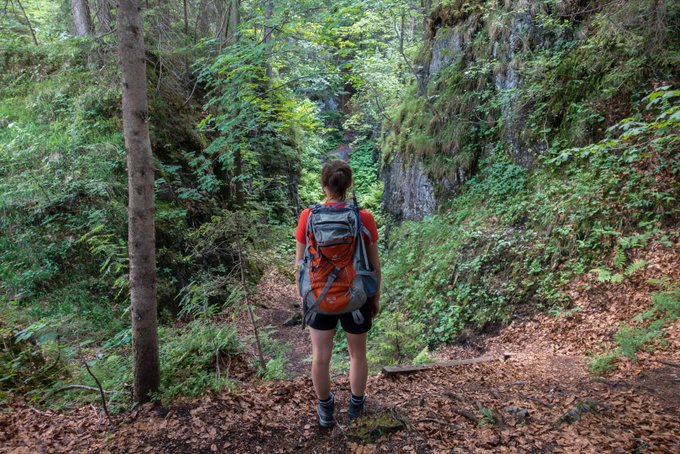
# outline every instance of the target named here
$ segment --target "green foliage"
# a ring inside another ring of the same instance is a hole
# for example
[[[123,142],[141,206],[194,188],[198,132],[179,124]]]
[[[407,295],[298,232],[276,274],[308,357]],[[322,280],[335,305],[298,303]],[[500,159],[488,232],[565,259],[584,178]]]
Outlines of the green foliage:
[[[7,327],[0,318],[0,341],[4,347],[0,351],[0,402],[5,402],[9,399],[10,393],[23,393],[28,392],[35,388],[50,386],[63,372],[63,362],[59,354],[55,352],[55,346],[46,332],[47,325],[46,321],[40,321],[20,329]]]
[[[242,193],[235,196],[271,205],[274,214],[280,217],[290,213],[287,201],[290,195],[289,184],[285,176],[289,173],[298,171],[298,158],[302,146],[318,123],[315,106],[309,100],[296,98],[294,93],[284,87],[270,91],[262,77],[262,62],[265,58],[265,48],[245,43],[230,47],[230,51],[206,61],[201,70],[200,79],[209,89],[210,98],[204,107],[208,113],[200,126],[206,131],[217,133],[216,137],[201,155],[196,155],[193,160],[199,180],[199,191],[209,194],[216,194],[231,182],[233,190]],[[212,169],[213,160],[229,179],[221,179]]]
[[[384,272],[384,298],[425,324],[428,339],[451,342],[467,324],[482,329],[509,319],[516,305],[528,302],[540,307],[568,307],[566,296],[560,293],[559,288],[575,276],[593,268],[601,281],[619,282],[644,268],[645,261],[628,261],[628,251],[645,246],[654,238],[660,238],[665,225],[677,216],[678,210],[673,201],[679,198],[677,185],[666,184],[674,179],[678,165],[672,146],[677,129],[677,125],[669,124],[650,137],[633,136],[608,153],[590,154],[588,165],[578,160],[567,160],[555,167],[553,163],[529,173],[503,156],[493,156],[482,162],[480,173],[464,185],[457,196],[446,203],[443,211],[420,222],[407,222],[390,234],[390,249]],[[657,118],[661,114],[645,100],[636,116]],[[675,96],[668,96],[660,107],[665,112],[679,102]],[[602,257],[613,252],[614,272],[603,266]],[[650,152],[640,153],[631,162],[629,149],[648,147]]]
[[[359,202],[361,206],[375,213],[379,212],[383,191],[383,183],[378,177],[378,166],[373,157],[373,146],[371,142],[366,142],[353,150],[350,157],[349,164],[353,172],[353,187]]]
[[[269,325],[259,330],[259,334],[263,352],[266,362],[266,367],[263,371],[258,369],[261,377],[267,380],[284,380],[289,377],[287,369],[288,363],[287,355],[290,351],[290,345],[282,342],[274,337],[275,328]],[[249,336],[248,339],[252,349],[256,349],[254,336]],[[254,357],[252,361],[254,367],[259,367],[259,364]]]
[[[566,160],[574,158],[588,158],[592,155],[608,154],[624,149],[623,157],[628,163],[633,164],[652,154],[674,149],[680,142],[680,136],[678,130],[680,126],[680,90],[672,90],[670,86],[664,86],[647,95],[642,101],[645,105],[645,110],[634,117],[625,118],[607,130],[608,137],[594,144],[579,148],[571,148],[564,150],[549,162],[558,165]],[[651,119],[645,118],[656,111],[657,115]]]
[[[610,351],[597,356],[589,363],[589,369],[591,373],[597,375],[601,375],[614,369],[615,365],[614,363],[616,359],[620,356],[617,350],[613,350],[615,351]]]
[[[641,347],[655,339],[661,334],[657,329],[643,328],[639,328],[623,325],[614,336],[614,340],[618,344],[620,353],[625,356],[631,359],[635,359],[635,354]]]
[[[193,321],[180,331],[160,329],[161,363],[161,394],[164,399],[172,399],[179,396],[194,397],[208,391],[217,392],[230,385],[231,381],[228,375],[227,365],[231,357],[240,353],[241,347],[234,328],[229,326],[218,326],[197,321]],[[218,374],[218,363],[223,372]]]
[[[676,319],[680,317],[680,288],[671,289],[670,290],[655,293],[652,297],[655,308],[659,311],[666,314],[670,319]]]
[[[369,368],[373,371],[378,371],[384,366],[396,364],[421,363],[429,362],[428,350],[422,337],[423,325],[417,322],[411,321],[401,313],[384,311],[374,322],[374,326],[369,335],[367,356],[369,364]]]
[[[595,374],[603,374],[613,369],[615,360],[623,355],[634,360],[638,351],[656,340],[660,345],[664,336],[664,327],[675,321],[680,315],[680,289],[675,283],[666,290],[651,294],[653,304],[650,309],[633,318],[635,325],[622,325],[614,335],[614,340],[617,346],[613,349],[596,356],[589,365],[590,371]]]
[[[644,260],[638,260],[631,263],[620,273],[612,273],[608,270],[604,268],[597,268],[592,270],[592,272],[597,274],[597,280],[600,282],[607,282],[619,284],[622,283],[625,277],[630,277],[635,273],[645,268],[648,262]],[[619,269],[624,265],[619,261],[617,266]],[[615,266],[618,263],[615,256]]]
[[[185,238],[192,252],[182,259],[194,270],[194,277],[180,291],[178,296],[180,308],[179,315],[194,317],[209,317],[227,306],[236,306],[242,302],[246,293],[252,294],[260,275],[267,267],[283,265],[291,252],[286,248],[273,246],[291,242],[286,236],[287,231],[282,227],[277,227],[261,222],[265,215],[254,209],[237,211],[221,211],[199,227],[187,233]],[[241,280],[241,273],[239,251],[245,265],[244,272],[245,284]]]
[[[479,426],[488,425],[494,425],[498,423],[497,418],[492,409],[490,409],[479,405],[478,409],[482,416],[478,423]]]

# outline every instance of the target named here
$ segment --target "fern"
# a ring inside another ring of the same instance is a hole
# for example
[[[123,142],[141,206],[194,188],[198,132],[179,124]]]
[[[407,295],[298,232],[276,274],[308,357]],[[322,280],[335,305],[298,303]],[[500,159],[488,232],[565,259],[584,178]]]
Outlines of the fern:
[[[629,277],[638,271],[646,267],[648,262],[644,260],[638,260],[628,265],[622,273],[614,273],[605,268],[596,268],[590,271],[596,274],[596,278],[598,282],[606,282],[618,284],[623,282],[625,277]],[[623,267],[623,263],[617,266],[617,260],[615,256],[614,265],[619,269]],[[619,255],[617,251],[617,256]]]
[[[600,282],[621,283],[624,277],[621,273],[612,273],[608,270],[604,268],[597,268],[590,271],[597,274],[596,279]]]
[[[622,248],[618,248],[614,256],[613,260],[613,264],[616,269],[620,270],[624,267],[626,260],[627,262],[627,257],[623,249]]]
[[[632,263],[626,267],[624,273],[627,277],[632,275],[638,271],[646,267],[648,263],[648,261],[642,260],[637,260]]]

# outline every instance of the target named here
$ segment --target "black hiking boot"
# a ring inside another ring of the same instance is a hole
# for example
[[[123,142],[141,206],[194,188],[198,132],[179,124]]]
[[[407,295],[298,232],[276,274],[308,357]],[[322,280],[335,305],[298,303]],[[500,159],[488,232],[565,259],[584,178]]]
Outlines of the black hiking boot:
[[[319,421],[319,425],[323,428],[329,428],[333,427],[335,423],[334,416],[334,397],[332,393],[329,398],[323,401],[321,400],[318,401],[317,410]]]
[[[350,423],[360,416],[363,412],[365,400],[365,396],[358,397],[351,394],[348,410],[348,415]]]

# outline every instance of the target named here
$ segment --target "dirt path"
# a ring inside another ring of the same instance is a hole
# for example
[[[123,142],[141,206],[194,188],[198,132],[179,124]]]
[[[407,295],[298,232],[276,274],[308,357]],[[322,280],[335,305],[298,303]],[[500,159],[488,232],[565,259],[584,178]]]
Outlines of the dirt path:
[[[138,452],[469,452],[506,451],[541,452],[680,452],[678,408],[664,408],[653,390],[639,383],[622,380],[593,380],[587,376],[582,362],[572,357],[531,355],[490,363],[446,369],[442,368],[392,379],[370,377],[368,414],[357,427],[347,427],[345,420],[348,382],[344,377],[335,383],[339,423],[334,430],[320,430],[315,426],[314,401],[309,380],[301,377],[292,381],[248,386],[236,393],[204,398],[186,405],[174,404],[166,408],[144,407],[131,415],[116,417],[118,428],[109,436],[99,429],[94,410],[84,409],[67,419],[60,415],[42,414],[23,408],[4,418],[5,430],[14,420],[22,422],[4,441],[2,452]]]
[[[270,334],[277,342],[290,345],[289,374],[298,376],[290,381],[249,383],[237,391],[161,407],[145,406],[128,415],[114,416],[116,427],[109,430],[95,407],[86,407],[69,414],[40,411],[21,404],[0,416],[0,452],[105,452],[109,453],[148,452],[170,453],[251,452],[351,452],[355,453],[394,452],[438,453],[443,452],[613,452],[680,452],[680,382],[680,368],[660,362],[680,364],[680,320],[667,327],[665,343],[654,351],[641,351],[636,362],[620,360],[616,371],[603,378],[587,373],[588,350],[608,343],[617,326],[650,305],[648,279],[665,274],[677,281],[678,250],[671,254],[650,252],[648,270],[625,285],[595,285],[591,282],[575,282],[569,291],[578,293],[579,310],[558,317],[536,314],[519,319],[495,335],[471,336],[465,345],[443,349],[437,354],[441,359],[491,355],[500,358],[493,362],[431,370],[390,378],[379,376],[369,377],[367,413],[355,426],[347,427],[346,406],[349,393],[347,376],[340,377],[332,385],[338,402],[336,414],[339,423],[333,430],[321,430],[316,426],[315,399],[307,373],[308,341],[298,325],[283,327],[281,323],[298,310],[294,286],[278,275],[268,275],[258,291],[263,307],[258,307],[259,323],[279,327]],[[505,361],[501,352],[511,352]]]
[[[254,307],[254,312],[263,338],[269,338],[270,348],[275,348],[279,350],[278,355],[285,355],[286,361],[285,368],[286,378],[291,379],[309,374],[311,354],[307,331],[302,329],[300,316],[301,312],[299,298],[295,284],[289,279],[273,268],[267,271],[255,293],[255,299],[257,303]],[[237,330],[242,338],[252,338],[252,324],[246,311],[241,310],[237,313],[227,313],[222,323],[230,323],[236,326]],[[251,357],[255,358],[257,353],[253,343],[249,352]]]

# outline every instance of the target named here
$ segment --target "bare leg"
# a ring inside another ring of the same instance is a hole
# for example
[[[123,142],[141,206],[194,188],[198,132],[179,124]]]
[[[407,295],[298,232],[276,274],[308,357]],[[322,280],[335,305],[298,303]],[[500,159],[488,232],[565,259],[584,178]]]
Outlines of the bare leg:
[[[312,379],[318,399],[325,400],[330,396],[330,380],[329,367],[332,354],[333,345],[333,341],[335,330],[317,330],[309,327],[312,346]]]
[[[346,337],[350,356],[350,385],[352,394],[356,396],[364,396],[368,374],[368,367],[366,355],[366,349],[367,333],[359,334],[354,334],[346,333]]]

